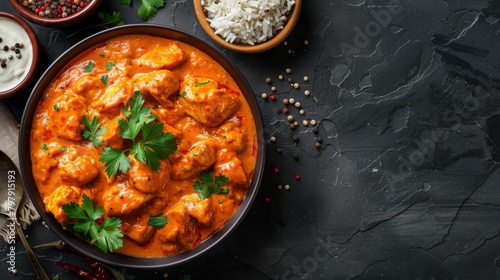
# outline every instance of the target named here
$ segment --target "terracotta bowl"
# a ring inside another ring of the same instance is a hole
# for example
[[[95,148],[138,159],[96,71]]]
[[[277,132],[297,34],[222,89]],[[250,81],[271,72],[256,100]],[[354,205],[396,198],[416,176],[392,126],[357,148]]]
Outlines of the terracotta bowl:
[[[0,43],[0,60],[6,59],[5,63],[0,70],[1,71],[10,71],[17,61],[16,53],[10,49],[6,51],[3,50],[4,46],[9,46],[7,47],[15,46],[15,44],[19,39],[14,40],[14,37],[19,38],[26,37],[32,45],[30,46],[26,45],[18,49],[22,58],[20,58],[30,60],[25,62],[27,67],[23,73],[19,77],[16,82],[9,83],[9,84],[0,77],[0,98],[5,98],[13,95],[17,93],[29,83],[35,74],[39,64],[39,45],[37,37],[33,29],[22,19],[10,13],[0,12],[0,19],[8,21],[8,24],[16,25],[22,28],[26,33],[22,35],[12,33],[12,36],[6,36],[8,29],[5,33],[1,32],[2,26],[0,26],[0,37],[3,37]]]
[[[42,218],[55,234],[72,247],[86,255],[104,263],[120,267],[151,268],[155,269],[168,267],[183,263],[202,254],[220,242],[232,232],[240,222],[248,211],[258,191],[264,170],[265,149],[263,124],[260,109],[250,86],[242,74],[225,56],[222,52],[196,37],[179,30],[162,26],[145,24],[121,26],[109,29],[96,34],[80,42],[61,55],[45,72],[35,86],[29,98],[22,116],[19,140],[19,157],[21,173],[26,190]],[[38,104],[45,90],[56,76],[77,56],[109,39],[129,34],[144,34],[181,41],[197,48],[211,57],[223,67],[235,81],[248,102],[255,122],[257,133],[257,160],[250,186],[244,199],[234,216],[228,221],[224,227],[192,250],[184,252],[174,256],[159,258],[144,258],[128,256],[116,253],[105,253],[96,246],[90,244],[78,237],[72,232],[63,229],[51,213],[47,212],[33,176],[30,152],[30,141],[33,118]]]
[[[234,51],[244,53],[259,53],[271,49],[280,43],[288,36],[295,26],[299,18],[302,5],[302,0],[295,0],[295,3],[290,13],[283,29],[278,31],[272,38],[264,42],[251,45],[240,43],[232,43],[228,42],[221,36],[215,33],[215,31],[207,20],[207,16],[201,1],[203,0],[193,0],[195,13],[200,24],[205,31],[216,43],[225,48]]]
[[[20,3],[20,0],[9,0],[14,9],[25,18],[34,23],[45,26],[56,27],[64,27],[73,25],[81,21],[87,17],[95,11],[101,2],[101,0],[92,0],[83,8],[79,11],[66,17],[55,18],[51,18],[40,16],[29,10]]]

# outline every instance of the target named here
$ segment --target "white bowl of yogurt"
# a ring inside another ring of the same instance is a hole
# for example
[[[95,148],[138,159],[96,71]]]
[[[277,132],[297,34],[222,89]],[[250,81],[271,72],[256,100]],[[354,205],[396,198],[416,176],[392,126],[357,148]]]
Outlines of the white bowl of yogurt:
[[[39,49],[38,40],[35,33],[28,23],[22,19],[12,14],[4,12],[0,12],[0,98],[5,98],[13,95],[17,93],[29,83],[37,69],[39,58]]]

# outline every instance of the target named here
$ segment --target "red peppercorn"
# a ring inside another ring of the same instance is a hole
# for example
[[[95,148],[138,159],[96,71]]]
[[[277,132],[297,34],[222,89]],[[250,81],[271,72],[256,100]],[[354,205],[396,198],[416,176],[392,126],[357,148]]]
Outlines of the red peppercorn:
[[[289,111],[288,108],[284,108],[283,111],[283,113],[288,114]]]
[[[276,96],[275,95],[271,95],[270,98],[272,101],[276,101]]]
[[[298,175],[295,175],[295,180],[300,180],[300,175],[296,174]]]
[[[267,202],[268,204],[270,200],[267,196],[265,199],[266,204]]]
[[[280,170],[276,167],[273,168],[274,173],[278,173],[279,171]]]

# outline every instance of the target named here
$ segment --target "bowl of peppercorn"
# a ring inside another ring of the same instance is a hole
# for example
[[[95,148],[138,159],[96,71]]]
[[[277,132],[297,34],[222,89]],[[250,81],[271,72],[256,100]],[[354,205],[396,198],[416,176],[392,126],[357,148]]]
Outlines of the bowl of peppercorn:
[[[101,2],[101,0],[8,0],[19,14],[30,21],[43,26],[61,27],[65,27],[73,25],[88,17],[93,12],[94,12]]]
[[[38,68],[39,56],[39,47],[38,40],[34,31],[27,22],[15,15],[4,12],[0,12],[0,98],[5,98],[13,95],[17,93],[29,83]]]

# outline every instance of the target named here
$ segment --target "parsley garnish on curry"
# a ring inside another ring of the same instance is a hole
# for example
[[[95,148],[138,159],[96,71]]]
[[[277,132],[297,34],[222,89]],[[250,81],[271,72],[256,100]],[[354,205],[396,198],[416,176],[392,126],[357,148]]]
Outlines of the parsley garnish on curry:
[[[57,76],[46,90],[35,114],[31,135],[31,155],[35,180],[46,207],[63,226],[104,251],[142,257],[157,257],[170,256],[192,249],[224,226],[237,210],[246,195],[255,166],[257,147],[255,124],[248,104],[235,82],[223,68],[206,54],[187,44],[178,41],[144,35],[129,35],[112,39],[80,55]]]

